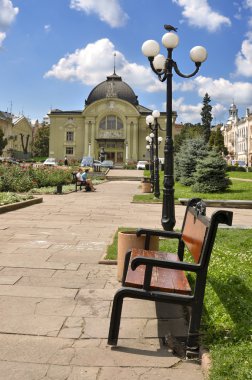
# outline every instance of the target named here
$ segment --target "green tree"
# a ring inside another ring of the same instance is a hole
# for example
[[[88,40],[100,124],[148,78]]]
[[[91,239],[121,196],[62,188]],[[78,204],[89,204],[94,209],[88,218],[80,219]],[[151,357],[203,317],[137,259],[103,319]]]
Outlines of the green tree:
[[[209,142],[211,131],[211,123],[213,118],[211,113],[212,109],[212,106],[210,105],[211,99],[208,94],[209,93],[206,93],[203,99],[203,105],[201,113],[201,118],[203,130],[203,133],[205,141],[207,144]]]
[[[203,159],[198,161],[194,175],[194,183],[192,186],[192,190],[196,192],[209,193],[220,192],[224,191],[228,188],[231,183],[230,179],[228,178],[226,170],[227,166],[226,162],[222,156],[220,152],[215,149],[209,151],[208,155]]]
[[[175,153],[179,152],[181,147],[183,143],[186,139],[193,139],[202,137],[202,128],[201,124],[197,124],[185,123],[182,128],[180,133],[174,136],[174,151]]]
[[[44,126],[38,128],[35,136],[34,139],[32,147],[32,152],[34,156],[44,156],[44,157],[49,155],[49,126]]]
[[[4,131],[3,133],[2,129],[0,129],[0,155],[2,155],[3,151],[3,150],[7,144],[7,138],[4,138]]]
[[[215,131],[211,131],[210,139],[209,140],[209,144],[210,148],[214,148],[219,152],[221,152],[225,157],[228,153],[228,151],[224,144],[224,137],[222,133],[220,128],[216,128],[218,129]]]
[[[181,147],[179,154],[175,157],[175,173],[176,179],[178,179],[183,185],[187,186],[191,186],[194,182],[194,177],[193,175],[196,170],[196,167],[198,160],[201,160],[208,154],[207,147],[203,138],[196,138],[194,139],[189,139],[185,140]]]

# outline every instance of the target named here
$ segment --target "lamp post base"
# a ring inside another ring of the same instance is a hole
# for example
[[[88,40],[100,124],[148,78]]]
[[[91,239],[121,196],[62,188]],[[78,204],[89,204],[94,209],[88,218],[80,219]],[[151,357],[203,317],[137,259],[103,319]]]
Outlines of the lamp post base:
[[[174,195],[174,189],[169,189],[171,190],[164,189],[163,192],[163,204],[162,217],[161,222],[164,229],[164,230],[168,231],[172,231],[176,223],[175,214]]]

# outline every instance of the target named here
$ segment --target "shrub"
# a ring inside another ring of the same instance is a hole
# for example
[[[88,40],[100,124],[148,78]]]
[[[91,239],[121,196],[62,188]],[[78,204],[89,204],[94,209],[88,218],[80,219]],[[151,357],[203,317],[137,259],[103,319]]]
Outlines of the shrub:
[[[193,174],[195,173],[196,169],[197,162],[207,156],[208,150],[207,146],[205,142],[201,137],[196,139],[189,139],[184,142],[181,148],[179,153],[175,159],[175,164],[177,168],[176,170],[175,179],[179,178],[180,183],[186,186],[191,186],[195,180]]]
[[[227,170],[228,172],[235,171],[242,172],[246,172],[246,168],[244,167],[235,166],[229,165],[228,167],[227,165]]]
[[[19,166],[9,166],[7,167],[1,166],[0,171],[0,191],[5,191],[22,192],[26,192],[33,188],[37,187],[41,187],[56,186],[59,184],[70,184],[72,181],[72,175],[70,170],[65,170],[53,168],[37,168],[27,167],[23,168]]]
[[[227,175],[226,170],[226,162],[220,154],[215,150],[213,150],[208,153],[207,157],[202,160],[198,162],[194,176],[195,181],[191,189],[196,192],[208,193],[225,191],[229,186],[231,182]]]

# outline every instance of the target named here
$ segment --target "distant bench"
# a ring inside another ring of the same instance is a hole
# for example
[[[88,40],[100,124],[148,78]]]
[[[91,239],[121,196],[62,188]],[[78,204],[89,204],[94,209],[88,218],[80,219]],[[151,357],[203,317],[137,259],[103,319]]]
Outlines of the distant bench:
[[[72,181],[75,185],[75,189],[76,193],[78,190],[78,186],[81,192],[82,188],[85,188],[86,191],[91,191],[91,189],[89,185],[86,181],[79,181],[77,178],[77,172],[73,172],[72,174],[73,178],[73,181]]]
[[[221,200],[223,199],[217,200],[219,199],[213,200],[206,200],[204,199],[206,206],[213,207],[236,208],[249,209],[251,209],[252,207],[252,201],[250,200]],[[183,205],[187,205],[187,204],[189,200],[188,198],[179,198],[178,201]]]
[[[200,199],[196,198],[188,201],[181,232],[152,230],[148,229],[139,229],[136,235],[146,234],[145,249],[133,249],[126,254],[123,274],[122,287],[116,293],[114,297],[110,325],[108,340],[108,345],[117,345],[120,325],[122,307],[124,298],[132,298],[178,304],[190,306],[190,320],[187,339],[187,347],[186,351],[187,357],[191,357],[198,356],[199,350],[199,334],[203,305],[208,266],[219,223],[223,223],[232,226],[233,212],[223,210],[214,212],[210,219],[206,216],[206,208],[204,203]],[[177,254],[171,253],[148,250],[150,238],[152,235],[172,239],[178,239],[178,245]],[[188,281],[185,271],[190,272],[194,272],[196,276],[194,290],[192,290]],[[193,259],[193,263],[184,261],[184,252],[186,246]]]

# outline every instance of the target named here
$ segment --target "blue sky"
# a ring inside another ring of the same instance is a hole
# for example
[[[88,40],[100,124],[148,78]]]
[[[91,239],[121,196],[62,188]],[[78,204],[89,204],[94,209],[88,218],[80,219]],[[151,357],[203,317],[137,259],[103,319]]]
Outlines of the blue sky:
[[[207,91],[210,96],[214,119],[213,124],[227,121],[230,104],[234,101],[238,108],[240,117],[244,116],[246,108],[252,109],[252,0],[68,0],[0,0],[0,70],[1,76],[0,111],[11,111],[17,115],[21,113],[33,120],[42,118],[52,108],[67,110],[81,110],[90,91],[108,75],[113,74],[114,55],[116,51],[116,72],[132,87],[139,98],[140,104],[154,109],[165,110],[165,84],[160,83],[150,68],[148,61],[141,51],[141,46],[145,40],[154,39],[161,43],[162,36],[165,32],[163,24],[171,24],[178,28],[180,43],[173,53],[173,57],[182,72],[188,74],[194,70],[194,65],[189,56],[190,49],[196,45],[203,45],[208,50],[208,59],[202,65],[198,74],[190,79],[184,79],[174,74],[173,79],[173,109],[177,111],[179,122],[199,122],[203,96]],[[165,50],[161,45],[161,52],[165,55]]]

